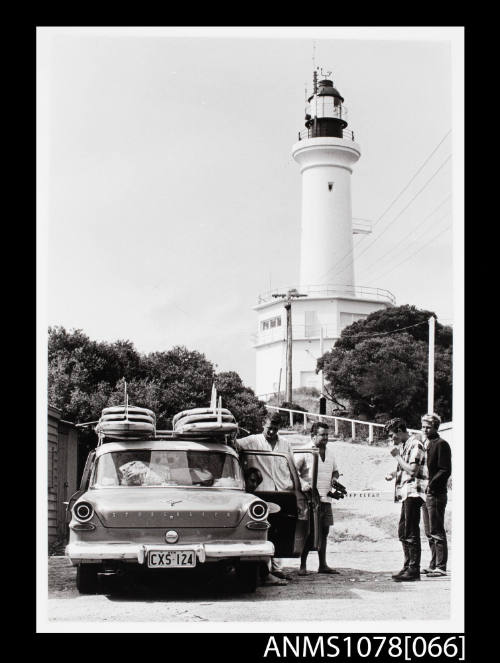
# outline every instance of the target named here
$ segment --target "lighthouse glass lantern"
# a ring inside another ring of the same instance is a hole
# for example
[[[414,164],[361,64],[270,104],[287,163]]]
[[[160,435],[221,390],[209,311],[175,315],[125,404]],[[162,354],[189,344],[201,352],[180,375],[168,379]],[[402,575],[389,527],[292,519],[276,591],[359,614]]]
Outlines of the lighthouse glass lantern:
[[[328,79],[323,79],[318,83],[314,82],[314,92],[308,99],[308,103],[306,107],[306,120],[305,125],[308,130],[308,137],[325,136],[343,138],[343,131],[347,125],[347,109],[343,105],[344,99],[333,85],[332,81]]]

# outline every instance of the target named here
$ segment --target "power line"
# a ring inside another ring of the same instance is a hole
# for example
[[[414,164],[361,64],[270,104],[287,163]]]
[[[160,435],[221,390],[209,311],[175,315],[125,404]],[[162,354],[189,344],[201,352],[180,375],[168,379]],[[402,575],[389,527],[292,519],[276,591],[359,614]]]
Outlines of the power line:
[[[382,237],[385,233],[395,222],[410,206],[413,202],[429,184],[451,158],[451,153],[419,190],[410,200],[406,206],[400,211],[378,236],[374,238],[372,242],[366,246],[364,250],[357,257],[358,259],[362,255]],[[328,271],[325,276],[334,269],[337,269],[344,259],[341,259],[339,263]],[[343,258],[347,257],[354,251],[352,251]]]
[[[441,222],[442,221],[446,219],[450,216],[449,212],[446,212],[443,216],[442,215],[436,223],[434,229],[435,230],[436,228]],[[377,281],[381,277],[376,276],[374,277],[369,277],[374,280],[372,282]],[[422,237],[417,237],[412,241],[414,242],[420,239],[422,239]],[[390,262],[386,266],[386,267],[390,267],[392,270],[392,265],[391,267]],[[380,262],[382,262],[382,259],[380,259]],[[402,238],[405,239],[407,238]],[[383,272],[386,273],[388,272]]]
[[[408,188],[410,184],[414,181],[416,177],[422,170],[447,137],[451,132],[451,128],[444,136],[438,144],[415,173],[407,184],[399,193],[393,200],[388,207],[378,219],[374,222],[374,226],[380,221],[391,208],[394,204]]]
[[[371,337],[384,335],[401,332],[402,331],[425,324],[428,324],[428,319],[419,323],[414,324],[406,327],[393,330],[385,332],[378,332],[367,334],[369,333],[363,334],[364,333],[348,335],[344,336],[345,339],[350,339],[360,337]]]
[[[437,145],[428,156],[405,186],[397,195],[391,202],[385,210],[373,224],[372,228],[376,226],[392,207],[406,190],[425,166],[441,145],[451,132],[450,129],[443,137]],[[340,259],[338,265],[346,258],[353,254],[353,250],[351,250]],[[321,277],[323,278],[329,274],[333,270],[329,270]]]
[[[451,194],[449,194],[420,222],[419,220],[419,225],[410,232],[409,234],[405,235],[382,256],[377,258],[377,263],[384,259],[388,255],[397,248],[403,241],[407,240],[414,235],[417,230],[422,228],[426,221],[432,217],[451,197]],[[363,271],[368,271],[376,264],[375,262],[363,268]]]
[[[385,276],[393,271],[402,264],[406,262],[425,248],[439,237],[446,231],[451,228],[452,224],[448,224],[444,229],[416,251],[389,270],[380,275],[376,278],[377,280]]]
[[[444,204],[452,196],[449,193],[434,209],[431,213],[426,216],[417,228],[411,231],[409,235],[405,235],[394,245],[384,254],[380,257],[378,257],[376,262],[372,263],[367,267],[363,267],[363,271],[368,272],[376,263],[380,263],[389,254],[400,246],[402,242],[407,241],[411,237],[412,237],[417,230],[422,228],[426,221],[434,215],[436,211],[440,209]],[[450,213],[448,211],[444,216],[439,219],[438,223]]]
[[[361,255],[364,255],[368,249],[376,243],[385,233],[400,217],[410,206],[413,202],[422,192],[430,183],[434,178],[441,170],[444,166],[451,158],[451,153],[445,160],[425,183],[421,189],[412,197],[408,203],[389,223],[379,235],[373,239],[373,241],[365,247],[364,251],[357,255],[358,260]]]

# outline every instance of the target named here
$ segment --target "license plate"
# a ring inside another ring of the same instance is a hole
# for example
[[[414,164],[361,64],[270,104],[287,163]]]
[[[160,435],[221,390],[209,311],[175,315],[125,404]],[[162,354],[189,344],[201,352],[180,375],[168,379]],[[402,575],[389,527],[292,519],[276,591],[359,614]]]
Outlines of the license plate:
[[[174,551],[150,551],[148,557],[148,568],[167,568],[194,567],[196,564],[196,560],[195,551],[189,550],[178,550]]]

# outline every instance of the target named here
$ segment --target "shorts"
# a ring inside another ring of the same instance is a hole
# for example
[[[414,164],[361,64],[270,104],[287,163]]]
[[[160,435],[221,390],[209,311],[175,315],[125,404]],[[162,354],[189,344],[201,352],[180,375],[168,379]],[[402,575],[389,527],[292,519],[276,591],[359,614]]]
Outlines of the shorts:
[[[333,526],[334,522],[333,517],[332,507],[331,503],[320,501],[319,517],[321,526],[326,528],[327,527]]]

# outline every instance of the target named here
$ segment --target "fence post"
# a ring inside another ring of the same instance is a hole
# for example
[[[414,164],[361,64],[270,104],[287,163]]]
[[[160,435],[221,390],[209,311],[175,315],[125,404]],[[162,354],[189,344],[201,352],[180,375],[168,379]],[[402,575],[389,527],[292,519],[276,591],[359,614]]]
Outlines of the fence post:
[[[307,429],[307,413],[304,413],[303,417],[303,421],[304,429]]]
[[[289,411],[289,423],[290,427],[293,427],[293,412],[291,411]]]
[[[354,442],[355,438],[355,422],[353,421],[351,423],[352,435],[352,439]]]
[[[368,441],[370,445],[373,444],[373,425],[371,424],[369,424],[369,430]]]
[[[336,417],[334,420],[334,427],[335,435],[338,436],[339,432],[339,427],[338,420]]]

